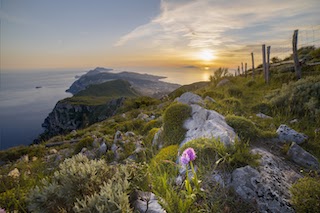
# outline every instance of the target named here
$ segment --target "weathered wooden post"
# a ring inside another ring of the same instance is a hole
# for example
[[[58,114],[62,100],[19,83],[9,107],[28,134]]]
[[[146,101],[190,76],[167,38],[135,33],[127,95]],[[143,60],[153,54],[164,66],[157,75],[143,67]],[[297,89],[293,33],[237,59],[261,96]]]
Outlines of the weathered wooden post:
[[[238,76],[240,76],[240,66],[238,66]]]
[[[265,44],[263,44],[262,47],[262,53],[263,67],[264,76],[265,82],[267,82],[266,75],[266,51]]]
[[[269,85],[270,79],[270,51],[271,47],[269,46],[267,46],[267,55],[266,70],[266,76],[267,82]]]
[[[293,56],[295,71],[297,79],[300,79],[301,77],[301,66],[299,62],[297,46],[298,38],[298,30],[295,30],[293,36],[292,44],[293,46]]]
[[[241,63],[241,74],[243,75],[244,74],[243,63],[242,61]]]
[[[255,53],[251,52],[252,64],[252,77],[254,80],[254,54]]]
[[[247,77],[247,63],[245,63],[245,77]]]

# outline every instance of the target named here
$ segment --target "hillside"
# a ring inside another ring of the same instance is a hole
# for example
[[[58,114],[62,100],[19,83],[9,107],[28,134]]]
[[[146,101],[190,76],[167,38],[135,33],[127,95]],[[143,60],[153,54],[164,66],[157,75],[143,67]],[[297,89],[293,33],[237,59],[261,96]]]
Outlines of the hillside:
[[[265,83],[262,74],[256,74],[255,78],[242,76],[213,76],[211,82],[186,85],[174,91],[165,99],[160,100],[150,97],[134,96],[135,92],[130,89],[130,85],[123,81],[117,82],[127,88],[124,92],[133,96],[125,100],[113,115],[98,122],[65,134],[61,134],[51,138],[38,145],[27,147],[18,147],[0,152],[1,170],[0,207],[10,210],[37,212],[166,212],[297,212],[319,212],[320,182],[320,101],[320,65],[312,66],[303,65],[302,79],[296,80],[294,73],[288,72],[285,66],[272,67],[270,84]],[[106,93],[102,92],[108,85],[101,84],[78,93],[75,97],[86,97],[93,94],[103,97]]]
[[[149,96],[159,98],[171,92],[181,86],[177,84],[168,83],[158,80],[166,78],[165,77],[146,74],[142,74],[131,72],[125,72],[116,73],[112,72],[111,73],[112,69],[107,69],[99,67],[97,69],[91,70],[87,73],[83,75],[77,80],[73,83],[67,91],[73,94],[76,94],[82,90],[86,89],[89,85],[96,84],[100,84],[104,82],[112,80],[121,79],[129,82],[133,88],[133,89],[137,91],[141,94],[145,96]]]

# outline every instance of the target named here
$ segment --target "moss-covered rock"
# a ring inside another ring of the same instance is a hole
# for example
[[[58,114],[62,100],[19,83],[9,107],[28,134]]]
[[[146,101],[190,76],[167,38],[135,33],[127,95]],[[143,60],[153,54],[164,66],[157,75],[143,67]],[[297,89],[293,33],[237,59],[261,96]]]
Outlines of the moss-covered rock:
[[[180,103],[174,103],[174,104],[168,107],[165,112],[163,118],[163,138],[166,146],[167,145],[180,144],[184,138],[186,131],[184,127],[183,126],[184,121],[188,118],[190,117],[191,111],[191,107],[188,105]]]

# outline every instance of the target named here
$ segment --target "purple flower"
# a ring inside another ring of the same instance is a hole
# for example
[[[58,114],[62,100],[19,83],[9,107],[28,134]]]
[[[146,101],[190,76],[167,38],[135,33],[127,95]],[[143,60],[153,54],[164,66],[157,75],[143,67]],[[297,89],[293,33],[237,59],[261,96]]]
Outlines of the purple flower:
[[[181,158],[180,159],[181,163],[185,165],[189,163],[191,161],[195,160],[196,158],[196,154],[193,148],[187,148],[182,154]]]
[[[0,213],[6,213],[5,209],[0,208]]]

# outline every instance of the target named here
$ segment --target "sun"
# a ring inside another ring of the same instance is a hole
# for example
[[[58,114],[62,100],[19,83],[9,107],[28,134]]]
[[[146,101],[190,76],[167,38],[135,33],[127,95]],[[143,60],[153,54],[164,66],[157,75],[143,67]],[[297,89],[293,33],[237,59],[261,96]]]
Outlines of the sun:
[[[200,51],[197,55],[200,60],[208,62],[213,60],[214,58],[215,60],[215,56],[213,50],[207,49],[203,49],[205,50]]]

